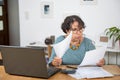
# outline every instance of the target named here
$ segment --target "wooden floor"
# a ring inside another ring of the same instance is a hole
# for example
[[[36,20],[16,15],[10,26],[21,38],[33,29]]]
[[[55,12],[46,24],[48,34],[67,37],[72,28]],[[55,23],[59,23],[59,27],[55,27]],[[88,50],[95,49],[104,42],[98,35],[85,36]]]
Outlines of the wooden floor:
[[[1,52],[0,54],[0,65],[3,65],[2,57],[1,56]]]
[[[3,65],[3,61],[1,59],[0,61],[0,65]]]
[[[2,59],[1,52],[0,53],[0,61]]]

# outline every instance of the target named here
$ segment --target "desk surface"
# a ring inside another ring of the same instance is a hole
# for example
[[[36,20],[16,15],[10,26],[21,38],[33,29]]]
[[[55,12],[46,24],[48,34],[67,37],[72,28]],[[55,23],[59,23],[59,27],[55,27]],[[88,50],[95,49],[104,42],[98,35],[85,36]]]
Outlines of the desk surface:
[[[0,80],[47,80],[45,79],[38,78],[28,77],[20,76],[12,75],[5,73],[4,67],[2,66],[0,66]],[[59,72],[59,73],[56,74],[49,78],[48,80],[75,80],[75,79],[71,77],[66,74],[63,74]],[[114,65],[107,65],[103,66],[103,68],[110,72],[114,74],[119,74],[120,75],[120,68],[118,66]],[[120,80],[120,76],[116,76],[115,76],[111,78],[107,78],[93,79],[80,79],[83,80]],[[62,68],[67,68],[64,66],[62,66]]]

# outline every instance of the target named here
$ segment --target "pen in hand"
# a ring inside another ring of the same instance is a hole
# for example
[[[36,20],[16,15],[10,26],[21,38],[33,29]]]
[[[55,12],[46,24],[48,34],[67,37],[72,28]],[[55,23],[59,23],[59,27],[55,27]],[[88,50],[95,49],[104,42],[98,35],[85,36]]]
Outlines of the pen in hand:
[[[74,69],[77,69],[77,66],[73,66],[67,65],[66,67]]]

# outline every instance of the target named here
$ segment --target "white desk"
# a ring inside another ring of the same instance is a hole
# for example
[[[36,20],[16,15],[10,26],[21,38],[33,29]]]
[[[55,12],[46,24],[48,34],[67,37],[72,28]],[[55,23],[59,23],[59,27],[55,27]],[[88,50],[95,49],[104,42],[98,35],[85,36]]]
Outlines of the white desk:
[[[35,42],[31,44],[26,45],[29,47],[40,47],[47,48],[48,47],[45,43]]]
[[[37,43],[30,45],[30,44],[26,46],[35,47],[40,47],[47,48],[49,46],[43,43],[41,43],[37,42],[39,43],[35,42]],[[118,48],[107,48],[107,52],[118,52],[119,54],[120,50],[119,48]],[[52,46],[54,45],[49,45]],[[98,45],[98,47],[99,47],[99,46]]]
[[[107,51],[110,52],[116,52],[120,53],[120,49],[118,48],[107,48]]]
[[[108,57],[106,57],[107,63],[108,64],[115,64],[120,65],[120,49],[118,48],[107,48],[106,56]]]

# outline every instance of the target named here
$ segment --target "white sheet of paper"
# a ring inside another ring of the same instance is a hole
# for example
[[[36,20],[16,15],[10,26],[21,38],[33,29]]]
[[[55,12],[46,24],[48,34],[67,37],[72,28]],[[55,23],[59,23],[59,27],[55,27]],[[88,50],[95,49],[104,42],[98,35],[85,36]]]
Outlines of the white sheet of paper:
[[[104,58],[104,57],[106,50],[106,46],[101,46],[103,47],[96,48],[95,50],[87,51],[84,58],[82,62],[79,66],[92,65],[96,65],[99,61],[100,59]]]
[[[72,36],[72,30],[69,35],[62,41],[58,43],[53,45],[53,47],[56,53],[57,57],[62,58],[62,57],[66,51],[69,47]]]
[[[101,67],[79,67],[76,71],[76,73],[72,74],[68,74],[71,76],[77,79],[86,78],[99,78],[108,77],[112,77],[113,75],[105,70]]]

